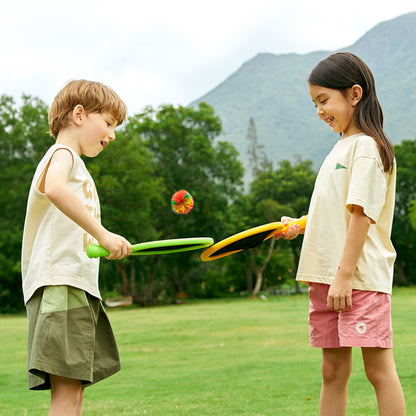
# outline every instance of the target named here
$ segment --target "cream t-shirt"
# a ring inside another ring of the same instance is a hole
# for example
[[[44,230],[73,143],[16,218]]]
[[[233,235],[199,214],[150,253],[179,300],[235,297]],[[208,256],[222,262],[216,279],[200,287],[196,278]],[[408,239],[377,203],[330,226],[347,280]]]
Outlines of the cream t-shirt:
[[[390,238],[394,209],[395,198],[396,164],[394,163],[392,172],[384,172],[376,141],[365,134],[357,134],[338,141],[325,160],[317,176],[308,214],[308,221],[306,227],[297,276],[297,281],[331,284],[335,277],[344,248],[352,205],[360,205],[372,222],[353,278],[353,289],[391,293],[396,254]]]
[[[40,162],[33,178],[29,193],[23,236],[22,251],[22,278],[24,302],[28,301],[38,288],[45,286],[62,285],[70,285],[86,291],[95,297],[100,298],[98,283],[99,259],[89,259],[85,252],[86,245],[97,242],[74,222],[62,213],[40,190],[40,184],[52,157],[56,150],[63,148],[68,150],[73,156],[73,166],[68,178],[68,185],[75,193],[93,216],[100,221],[100,205],[94,182],[83,161],[76,152],[69,147],[55,144],[49,149]]]

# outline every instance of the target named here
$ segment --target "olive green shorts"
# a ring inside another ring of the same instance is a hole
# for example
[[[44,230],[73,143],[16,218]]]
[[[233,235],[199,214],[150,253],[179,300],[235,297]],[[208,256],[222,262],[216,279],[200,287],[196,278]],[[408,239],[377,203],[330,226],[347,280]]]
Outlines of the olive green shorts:
[[[120,370],[120,360],[114,335],[106,313],[100,300],[79,289],[69,286],[48,286],[38,290],[28,302],[26,306],[28,319],[28,372],[29,390],[43,390],[50,389],[50,374],[80,380],[85,387],[110,376]]]

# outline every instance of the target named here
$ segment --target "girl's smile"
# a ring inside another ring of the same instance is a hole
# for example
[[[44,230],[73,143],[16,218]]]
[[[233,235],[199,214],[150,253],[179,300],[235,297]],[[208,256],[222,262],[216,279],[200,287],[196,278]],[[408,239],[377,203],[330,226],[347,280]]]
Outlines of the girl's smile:
[[[343,92],[336,89],[332,89],[315,85],[309,84],[309,93],[317,109],[317,114],[334,132],[342,134],[343,138],[360,132],[360,130],[356,127],[353,116],[354,115],[355,107],[362,95],[357,96],[357,90],[355,87],[362,88],[357,85],[350,88]]]

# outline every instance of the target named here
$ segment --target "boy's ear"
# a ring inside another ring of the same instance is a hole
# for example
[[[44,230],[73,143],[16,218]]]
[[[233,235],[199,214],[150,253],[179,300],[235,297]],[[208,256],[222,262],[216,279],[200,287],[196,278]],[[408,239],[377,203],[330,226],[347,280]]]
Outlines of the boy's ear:
[[[72,120],[75,125],[78,126],[82,125],[82,121],[86,114],[83,106],[79,104],[75,106],[72,112]]]
[[[363,91],[362,87],[358,84],[356,84],[351,87],[350,95],[351,93],[351,102],[353,106],[356,106],[360,101],[362,97]]]

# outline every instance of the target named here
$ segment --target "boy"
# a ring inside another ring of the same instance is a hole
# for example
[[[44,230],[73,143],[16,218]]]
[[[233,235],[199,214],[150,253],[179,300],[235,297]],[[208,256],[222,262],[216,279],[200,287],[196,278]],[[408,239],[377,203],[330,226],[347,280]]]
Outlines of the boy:
[[[98,285],[99,259],[90,260],[84,252],[88,244],[97,241],[110,252],[108,259],[121,259],[131,254],[131,245],[126,239],[107,230],[100,224],[100,206],[94,183],[80,156],[96,157],[115,137],[115,128],[126,119],[126,106],[113,90],[97,82],[78,80],[68,83],[55,97],[49,112],[50,133],[56,140],[38,165],[30,188],[22,243],[22,271],[23,291],[28,317],[28,370],[29,388],[33,390],[51,389],[51,401],[49,415],[81,415],[84,387],[109,376],[121,369],[117,348],[111,327],[102,305]]]

